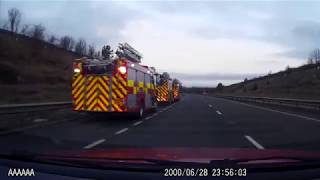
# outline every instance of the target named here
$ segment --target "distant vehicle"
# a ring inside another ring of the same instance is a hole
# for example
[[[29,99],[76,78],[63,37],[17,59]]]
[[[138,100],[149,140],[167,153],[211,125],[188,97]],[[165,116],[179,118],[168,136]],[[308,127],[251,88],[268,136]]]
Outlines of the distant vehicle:
[[[83,58],[75,60],[74,65],[74,71],[72,83],[73,110],[77,111],[98,112],[128,112],[135,113],[137,116],[142,117],[145,111],[157,108],[157,104],[155,90],[155,69],[139,64],[141,61],[141,55],[129,45],[125,43],[120,45],[116,53],[117,57],[114,59],[107,59],[103,60]]]
[[[173,88],[172,86],[173,92],[173,97],[174,101],[178,101],[180,100],[181,92],[181,88],[180,90],[181,86],[181,83],[176,79],[174,79],[172,84]]]
[[[157,82],[156,91],[157,101],[160,103],[165,104],[169,104],[174,102],[173,93],[173,81],[170,77],[168,73],[164,72],[164,73],[160,75],[159,73],[157,76]]]

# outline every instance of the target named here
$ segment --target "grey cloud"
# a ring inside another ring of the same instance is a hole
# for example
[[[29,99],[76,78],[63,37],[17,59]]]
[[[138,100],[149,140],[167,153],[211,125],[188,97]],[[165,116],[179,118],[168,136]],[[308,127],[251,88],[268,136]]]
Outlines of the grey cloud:
[[[229,38],[230,39],[249,39],[278,44],[293,50],[279,54],[273,54],[276,56],[284,56],[304,59],[313,48],[319,47],[320,33],[320,23],[318,19],[318,10],[320,6],[320,2],[264,2],[260,3],[254,2],[214,2],[194,3],[184,3],[181,5],[178,3],[163,3],[158,7],[158,11],[188,13],[192,12],[195,16],[203,14],[208,18],[207,24],[199,26],[195,25],[189,32],[193,35],[207,39]],[[265,14],[267,18],[262,17]]]
[[[284,24],[282,28],[287,27],[287,29],[282,29],[278,28],[278,30],[273,30],[277,32],[270,32],[270,36],[264,38],[264,40],[282,45],[292,49],[286,52],[273,55],[280,56],[292,57],[297,58],[306,59],[310,52],[315,48],[319,47],[320,35],[320,22],[312,21],[296,21],[294,22],[287,23],[287,26]]]

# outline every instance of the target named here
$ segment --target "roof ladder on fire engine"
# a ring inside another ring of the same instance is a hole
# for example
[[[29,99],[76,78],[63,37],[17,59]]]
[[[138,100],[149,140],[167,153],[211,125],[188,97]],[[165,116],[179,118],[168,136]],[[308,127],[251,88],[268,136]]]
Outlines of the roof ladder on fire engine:
[[[133,62],[140,63],[141,63],[141,61],[142,55],[136,50],[129,45],[130,44],[125,43],[123,44],[119,43],[119,46],[117,52],[116,50],[116,54],[120,57],[124,57]]]

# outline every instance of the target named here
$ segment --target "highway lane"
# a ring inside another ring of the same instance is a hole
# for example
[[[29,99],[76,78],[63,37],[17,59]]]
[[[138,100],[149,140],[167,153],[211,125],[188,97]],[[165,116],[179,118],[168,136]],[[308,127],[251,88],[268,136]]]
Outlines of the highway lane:
[[[240,131],[246,134],[249,134],[254,137],[257,141],[262,143],[264,147],[269,149],[271,148],[275,149],[282,148],[308,150],[320,150],[320,132],[319,134],[320,126],[320,120],[315,112],[313,116],[306,116],[302,113],[297,112],[285,111],[283,107],[280,111],[255,105],[246,104],[228,100],[211,97],[206,98],[206,103],[215,103],[214,108],[218,109],[223,112],[224,116]],[[311,121],[309,117],[311,117]]]
[[[164,113],[160,113],[151,119],[145,120],[137,127],[129,129],[127,132],[108,140],[104,143],[96,147],[98,148],[119,147],[209,147],[224,148],[222,147],[231,148],[239,148],[252,147],[252,145],[244,139],[243,134],[233,127],[225,123],[225,118],[208,107],[208,105],[202,101],[203,96],[187,95],[182,101],[170,106],[168,110]]]
[[[207,96],[188,94],[181,101],[169,106],[159,108],[158,112],[147,114],[146,117],[140,120],[106,116],[98,117],[89,117],[81,113],[75,113],[68,109],[64,110],[64,116],[73,119],[60,122],[27,129],[18,132],[0,136],[0,143],[3,147],[1,151],[12,151],[12,149],[23,149],[32,151],[45,150],[63,150],[70,149],[74,150],[87,149],[101,149],[119,147],[199,147],[226,148],[250,148],[265,149],[279,148],[313,150],[320,150],[320,132],[320,122],[307,120],[303,118],[245,105],[237,102]],[[52,118],[53,112],[49,112],[48,117]],[[47,117],[43,116],[40,118],[44,119]]]

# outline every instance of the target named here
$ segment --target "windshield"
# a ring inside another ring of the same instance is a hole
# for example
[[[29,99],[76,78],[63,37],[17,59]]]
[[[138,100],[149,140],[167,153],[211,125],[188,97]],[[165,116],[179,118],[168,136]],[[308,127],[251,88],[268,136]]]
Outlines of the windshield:
[[[81,153],[107,158],[144,158],[170,161],[207,162],[224,159],[262,159],[275,157],[284,159],[317,158],[320,151],[320,51],[319,43],[320,25],[319,12],[320,2],[286,1],[279,2],[229,1],[86,1],[12,1],[2,0],[0,7],[0,155],[19,155],[55,154],[82,157]]]

